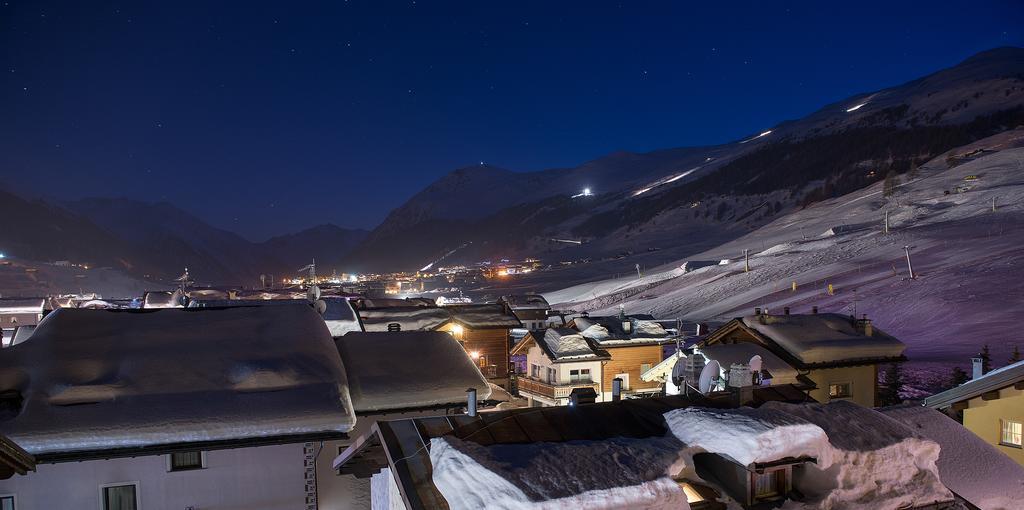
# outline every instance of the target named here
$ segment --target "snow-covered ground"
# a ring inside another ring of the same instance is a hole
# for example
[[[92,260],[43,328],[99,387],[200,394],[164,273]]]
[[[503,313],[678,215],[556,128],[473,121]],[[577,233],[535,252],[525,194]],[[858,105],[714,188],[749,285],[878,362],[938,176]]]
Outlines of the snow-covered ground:
[[[944,155],[922,166],[916,176],[901,184],[890,198],[883,196],[883,183],[791,213],[747,235],[687,259],[695,261],[730,261],[685,272],[680,269],[685,259],[646,276],[599,281],[544,294],[555,308],[571,308],[598,313],[617,312],[621,304],[628,313],[651,313],[660,318],[682,318],[692,320],[721,320],[749,314],[755,305],[779,312],[787,305],[796,313],[806,313],[815,304],[822,311],[867,314],[877,326],[908,344],[907,356],[916,362],[965,363],[984,344],[991,344],[995,366],[1003,364],[1015,343],[1024,345],[1017,323],[1024,312],[1024,282],[1016,275],[1024,265],[1024,149],[1018,147],[1023,133],[1014,131],[957,151],[984,147],[998,150],[948,169]],[[909,278],[904,247],[910,246],[916,279]],[[750,250],[750,272],[744,272],[743,250]],[[889,211],[890,233],[883,233],[884,212]]]

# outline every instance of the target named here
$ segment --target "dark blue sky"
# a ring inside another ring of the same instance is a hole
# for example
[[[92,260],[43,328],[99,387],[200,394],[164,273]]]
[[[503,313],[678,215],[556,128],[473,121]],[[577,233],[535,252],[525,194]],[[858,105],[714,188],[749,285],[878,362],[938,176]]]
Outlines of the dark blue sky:
[[[326,2],[321,4],[238,2],[53,2],[0,0],[0,185],[28,195],[64,198],[111,196],[170,201],[216,225],[256,239],[325,222],[370,228],[416,191],[450,170],[481,161],[519,171],[575,165],[617,150],[637,151],[726,142],[853,94],[898,84],[956,63],[979,51],[1002,45],[1024,46],[1024,2],[886,2],[728,3],[700,6],[687,2]]]

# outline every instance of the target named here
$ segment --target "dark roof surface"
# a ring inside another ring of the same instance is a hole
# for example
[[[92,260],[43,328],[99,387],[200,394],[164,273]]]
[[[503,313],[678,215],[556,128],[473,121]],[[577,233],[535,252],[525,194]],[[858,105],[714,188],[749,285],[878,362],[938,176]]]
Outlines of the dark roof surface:
[[[355,423],[343,365],[336,347],[319,315],[307,305],[286,306],[139,310],[58,309],[44,318],[27,342],[0,351],[0,391],[24,399],[19,413],[0,418],[0,432],[43,461],[47,456],[78,459],[117,456],[119,451],[172,449],[183,444],[273,443],[282,438],[343,436]]]

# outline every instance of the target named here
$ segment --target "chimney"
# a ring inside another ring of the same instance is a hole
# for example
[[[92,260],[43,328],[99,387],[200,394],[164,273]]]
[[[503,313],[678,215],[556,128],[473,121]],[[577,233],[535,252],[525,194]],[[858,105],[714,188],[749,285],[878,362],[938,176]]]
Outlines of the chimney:
[[[790,315],[790,307],[786,306],[785,308],[784,306],[784,315]]]
[[[753,377],[750,366],[746,364],[732,364],[730,367],[728,384],[730,392],[734,395],[737,407],[747,405],[753,403]]]
[[[621,392],[623,379],[619,378],[614,378],[612,381],[612,401],[616,402],[621,400]]]
[[[387,326],[387,331],[390,332],[397,332],[401,331],[401,324],[399,323],[389,323]]]
[[[818,306],[814,305],[811,309],[811,313],[815,315],[818,314]]]
[[[973,357],[972,360],[972,379],[977,379],[984,375],[983,366],[983,359],[979,357]]]
[[[760,316],[761,314],[761,308],[759,307],[755,307],[754,311],[754,315],[756,316]]]
[[[632,326],[631,322],[632,321],[626,320],[622,322],[622,327],[625,333],[630,334],[631,332],[631,326]]]
[[[477,416],[477,390],[474,388],[469,388],[466,390],[467,396],[467,415],[471,417]]]
[[[857,321],[857,328],[863,335],[868,336],[873,336],[873,327],[870,319],[867,318],[866,314],[863,314],[861,319]]]

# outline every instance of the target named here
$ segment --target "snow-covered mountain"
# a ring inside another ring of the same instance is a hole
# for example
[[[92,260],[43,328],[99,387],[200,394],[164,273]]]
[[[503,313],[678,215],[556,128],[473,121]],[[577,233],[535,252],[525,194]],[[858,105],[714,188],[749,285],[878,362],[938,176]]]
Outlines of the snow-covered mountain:
[[[310,259],[315,259],[318,266],[325,275],[336,269],[341,272],[340,260],[367,237],[370,232],[360,229],[348,229],[332,224],[322,224],[291,234],[274,237],[260,244],[261,249],[284,263],[290,274],[296,269],[310,263]]]
[[[616,153],[573,168],[520,173],[484,166],[460,169],[432,184],[393,212],[346,261],[358,269],[414,269],[457,247],[468,246],[452,256],[468,261],[495,256],[539,256],[551,259],[600,259],[653,248],[693,252],[742,235],[795,208],[853,191],[882,180],[889,173],[901,174],[950,149],[1024,123],[1024,48],[1000,48],[978,54],[955,66],[902,85],[837,101],[802,119],[785,122],[726,145],[663,150],[645,154]],[[586,186],[595,191],[596,197],[569,198]],[[583,246],[552,242],[552,238],[584,240]]]
[[[941,154],[893,184],[889,197],[882,181],[840,197],[828,199],[779,217],[748,234],[647,273],[641,280],[635,276],[591,282],[544,294],[554,306],[603,313],[616,313],[621,305],[627,312],[704,321],[722,320],[751,313],[755,305],[779,313],[788,306],[796,313],[807,313],[813,305],[826,312],[867,314],[878,326],[909,344],[907,354],[913,362],[965,362],[985,344],[991,345],[995,366],[1005,364],[1014,345],[1024,348],[1024,338],[1016,325],[1024,312],[1024,288],[1018,275],[1024,263],[1024,134],[1022,127]],[[743,250],[750,250],[750,272],[744,272]],[[912,279],[905,254],[908,245],[915,275]],[[883,231],[886,212],[891,230]]]

